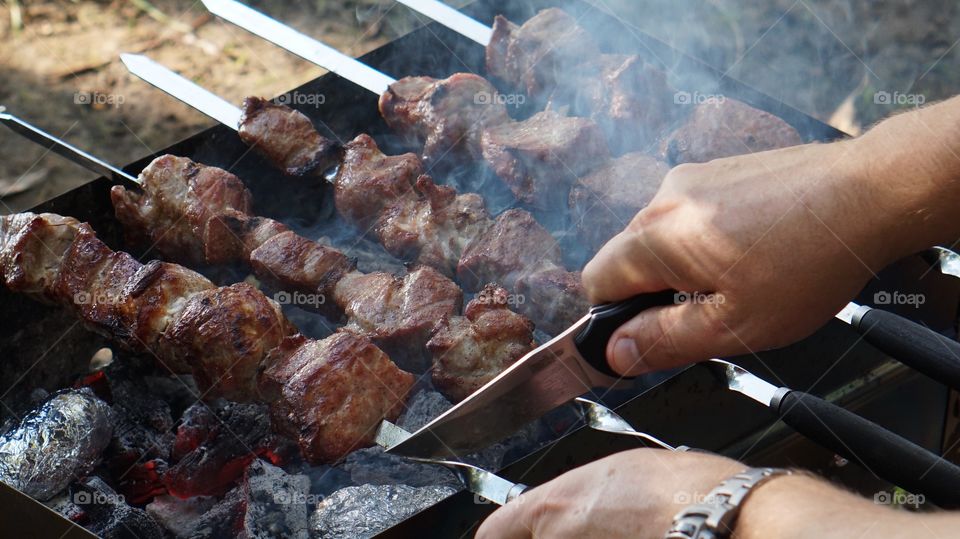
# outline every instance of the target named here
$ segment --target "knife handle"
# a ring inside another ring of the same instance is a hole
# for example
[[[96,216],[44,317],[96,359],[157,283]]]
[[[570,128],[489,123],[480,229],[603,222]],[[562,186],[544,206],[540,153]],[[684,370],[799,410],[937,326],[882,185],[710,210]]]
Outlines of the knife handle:
[[[784,422],[800,433],[835,452],[859,463],[870,472],[914,494],[923,494],[941,508],[960,508],[960,467],[888,430],[849,411],[813,395],[797,391],[789,391],[771,405]]]
[[[872,345],[906,365],[953,389],[960,389],[960,343],[936,332],[922,325],[892,313],[878,309],[869,309],[859,319],[853,321],[853,327]]]
[[[653,307],[671,305],[675,304],[675,291],[670,290],[647,294],[638,295],[622,301],[602,304],[592,307],[589,312],[590,319],[585,328],[580,331],[574,338],[575,345],[581,356],[593,367],[602,373],[612,377],[621,378],[622,376],[611,369],[606,358],[606,347],[613,333],[626,322],[642,312]]]

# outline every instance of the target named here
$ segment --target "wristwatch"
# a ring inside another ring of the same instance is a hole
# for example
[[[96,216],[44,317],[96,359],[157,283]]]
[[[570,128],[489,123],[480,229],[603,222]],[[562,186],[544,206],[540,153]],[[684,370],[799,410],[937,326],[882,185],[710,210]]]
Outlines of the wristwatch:
[[[721,539],[729,537],[732,533],[733,527],[743,501],[753,489],[776,476],[793,474],[791,470],[776,468],[750,468],[727,479],[709,493],[706,498],[685,508],[674,517],[673,524],[669,531],[665,534],[664,539]]]

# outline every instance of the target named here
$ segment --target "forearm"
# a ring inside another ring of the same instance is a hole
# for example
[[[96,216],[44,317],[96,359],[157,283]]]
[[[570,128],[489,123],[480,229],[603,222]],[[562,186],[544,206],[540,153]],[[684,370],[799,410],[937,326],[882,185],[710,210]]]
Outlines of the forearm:
[[[894,116],[882,122],[862,136],[852,141],[851,156],[855,164],[854,174],[877,214],[879,228],[876,232],[889,242],[891,259],[915,252],[938,243],[948,243],[960,238],[960,96],[934,105]]]
[[[819,539],[844,539],[852,537],[881,537],[885,539],[913,539],[921,529],[933,536],[951,537],[960,526],[960,515],[948,513],[913,513],[895,510],[837,488],[819,479],[800,475],[776,478],[756,490],[745,502],[735,527],[734,539],[762,539],[773,537],[788,539],[815,537]]]

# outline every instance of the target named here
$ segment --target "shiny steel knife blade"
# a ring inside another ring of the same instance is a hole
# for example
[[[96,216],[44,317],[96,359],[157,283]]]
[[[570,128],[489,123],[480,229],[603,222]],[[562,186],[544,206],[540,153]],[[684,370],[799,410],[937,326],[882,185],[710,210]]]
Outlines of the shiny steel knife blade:
[[[394,79],[361,62],[285,25],[270,17],[233,0],[203,0],[204,4],[210,12],[309,61],[361,86],[379,96],[385,92]]]
[[[221,123],[235,130],[239,128],[242,112],[238,107],[158,63],[145,56],[125,53],[121,55],[121,60],[130,72],[145,81]]]

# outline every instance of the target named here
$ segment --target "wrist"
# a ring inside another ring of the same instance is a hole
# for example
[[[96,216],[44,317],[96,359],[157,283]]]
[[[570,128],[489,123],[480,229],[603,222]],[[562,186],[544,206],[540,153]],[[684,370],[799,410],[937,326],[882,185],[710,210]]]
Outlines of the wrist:
[[[865,210],[871,213],[875,236],[882,239],[884,265],[909,254],[920,251],[938,243],[949,243],[960,237],[960,219],[956,219],[956,209],[960,203],[960,134],[954,124],[960,120],[960,100],[956,99],[931,107],[897,115],[882,122],[862,136],[845,142],[850,144],[851,150],[847,170],[853,187],[867,202]]]

